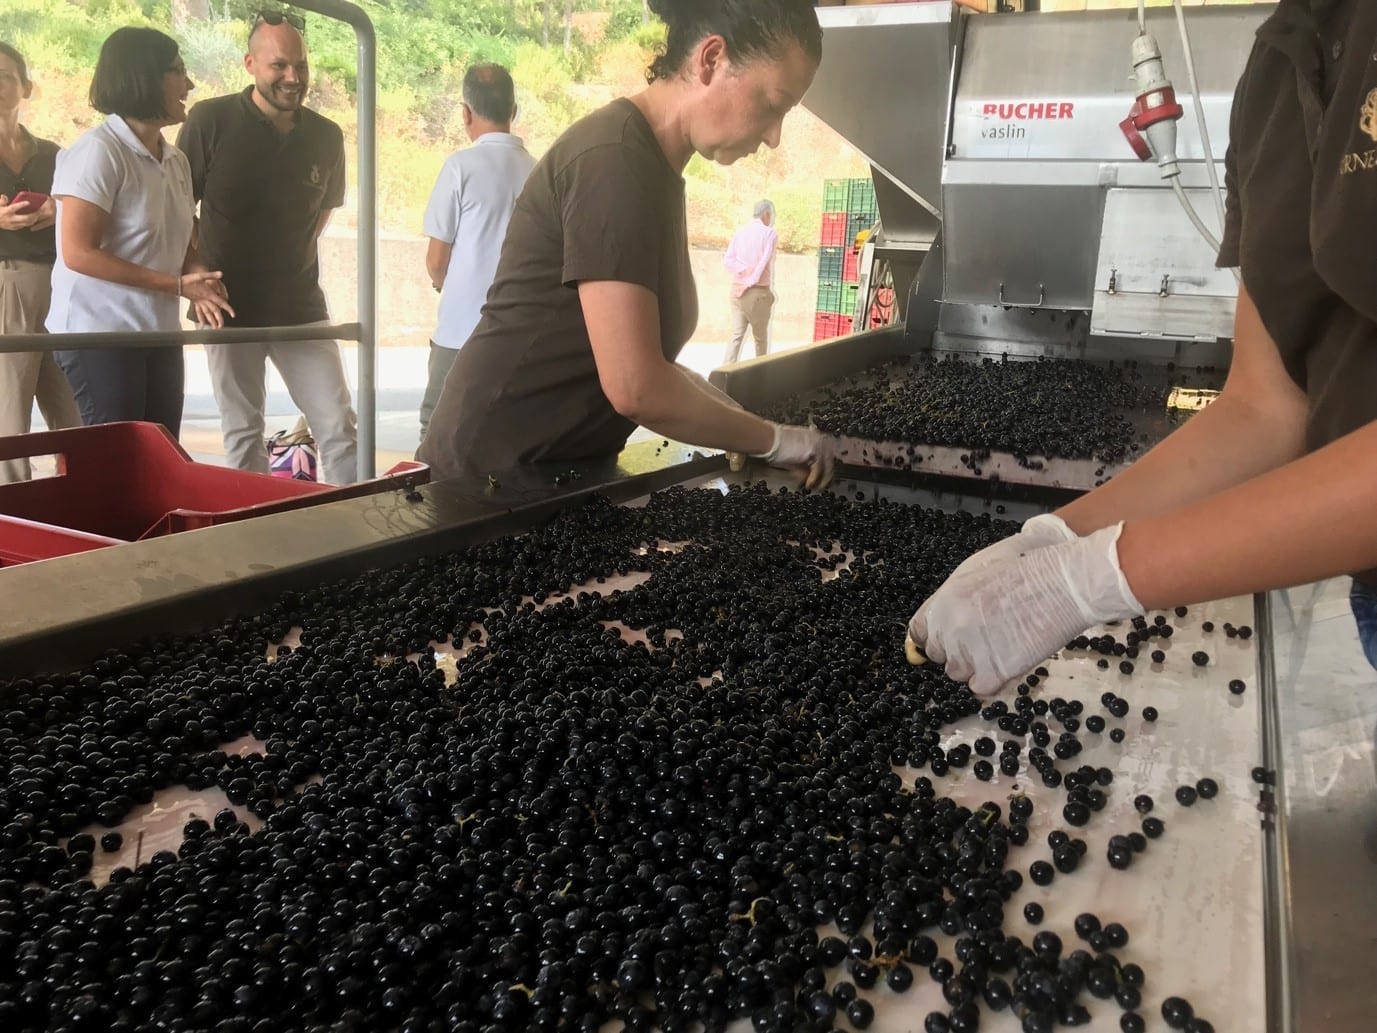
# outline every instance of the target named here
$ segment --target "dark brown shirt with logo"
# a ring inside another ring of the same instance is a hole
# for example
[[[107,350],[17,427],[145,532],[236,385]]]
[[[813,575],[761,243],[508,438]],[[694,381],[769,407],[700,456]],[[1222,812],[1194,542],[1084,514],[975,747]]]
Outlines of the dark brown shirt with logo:
[[[317,226],[323,213],[343,205],[345,194],[345,151],[342,131],[333,121],[302,107],[291,133],[280,134],[254,106],[251,87],[237,94],[208,100],[193,106],[176,142],[189,160],[195,197],[200,204],[199,249],[210,268],[221,270],[237,318],[227,322],[239,326],[299,325],[328,319],[326,300],[319,283]]]
[[[1377,419],[1377,4],[1369,0],[1284,0],[1261,27],[1233,103],[1227,168],[1228,206],[1219,266],[1240,266],[1245,285],[1291,376],[1309,397],[1308,447],[1315,450]],[[1363,580],[1377,585],[1376,571],[1363,574]]]
[[[624,98],[593,113],[566,130],[534,168],[515,207],[480,322],[453,365],[418,454],[440,479],[541,461],[572,461],[616,455],[635,426],[614,410],[603,393],[577,289],[581,281],[618,281],[644,286],[658,297],[662,354],[673,361],[696,328],[698,309],[688,247],[683,179],[667,160],[643,114]]]

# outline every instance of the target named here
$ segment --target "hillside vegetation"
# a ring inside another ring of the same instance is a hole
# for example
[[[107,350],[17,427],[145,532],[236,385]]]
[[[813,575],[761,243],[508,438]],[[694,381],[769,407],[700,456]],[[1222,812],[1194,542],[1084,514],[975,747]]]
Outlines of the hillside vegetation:
[[[651,54],[663,39],[663,26],[646,18],[641,0],[358,0],[376,22],[379,40],[379,214],[385,232],[418,235],[425,202],[444,157],[464,144],[459,89],[464,69],[474,61],[499,61],[513,70],[520,109],[517,130],[537,156],[573,121],[615,97],[638,89]],[[38,87],[25,121],[39,133],[65,143],[99,119],[85,101],[90,77],[102,40],[118,25],[153,25],[176,36],[198,88],[192,100],[238,90],[247,83],[241,59],[251,14],[266,5],[239,0],[5,0],[0,7],[0,37],[25,52]],[[824,179],[864,174],[865,165],[851,148],[807,112],[799,110],[786,121],[783,147],[724,168],[694,158],[687,170],[690,230],[699,245],[722,245],[759,197],[769,196],[778,207],[782,244],[793,251],[816,245]],[[305,16],[314,72],[312,106],[342,124],[352,145],[355,132],[355,43],[351,28],[309,13]],[[347,209],[339,223],[346,226],[352,217]]]

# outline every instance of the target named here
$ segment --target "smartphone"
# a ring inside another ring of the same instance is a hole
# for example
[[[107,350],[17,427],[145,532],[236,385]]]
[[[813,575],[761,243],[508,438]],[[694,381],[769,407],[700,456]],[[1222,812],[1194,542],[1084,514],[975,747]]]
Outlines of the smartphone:
[[[36,213],[49,199],[49,195],[26,191],[19,191],[11,200],[10,204],[24,204],[19,213],[26,215]]]

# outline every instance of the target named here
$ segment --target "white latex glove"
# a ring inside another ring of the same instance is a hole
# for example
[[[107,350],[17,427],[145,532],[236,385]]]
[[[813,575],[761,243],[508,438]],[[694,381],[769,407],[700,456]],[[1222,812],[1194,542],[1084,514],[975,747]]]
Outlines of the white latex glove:
[[[1019,556],[1038,548],[1062,544],[1076,540],[1077,536],[1062,519],[1054,514],[1042,514],[1025,521],[1020,531],[973,554],[956,567],[951,577],[987,567]]]
[[[1077,536],[1062,519],[1053,514],[1042,514],[1029,519],[1016,534],[977,551],[957,566],[947,580],[1015,558],[1032,550],[1075,540]],[[909,638],[913,637],[912,630],[920,620],[924,621],[935,593],[919,607],[909,624]]]
[[[806,470],[805,487],[812,489],[825,487],[831,480],[840,443],[837,438],[825,434],[814,427],[773,424],[774,440],[771,450],[754,456],[773,466]]]
[[[910,621],[909,637],[933,662],[942,663],[952,680],[968,682],[975,693],[987,696],[1028,671],[1092,625],[1139,615],[1143,612],[1120,567],[1117,544],[1124,525],[1120,523],[1069,542],[1037,548],[1016,557],[953,575]]]

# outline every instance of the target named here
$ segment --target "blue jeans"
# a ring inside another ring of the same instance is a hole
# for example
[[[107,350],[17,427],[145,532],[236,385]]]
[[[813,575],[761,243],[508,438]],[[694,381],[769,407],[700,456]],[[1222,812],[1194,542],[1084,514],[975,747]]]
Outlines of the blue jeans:
[[[133,347],[116,350],[59,350],[54,355],[71,385],[84,425],[88,426],[121,421],[143,421],[161,423],[175,439],[179,437],[183,409],[184,389],[183,351],[181,346]]]
[[[1361,643],[1368,661],[1377,669],[1377,588],[1355,580],[1351,590],[1350,601],[1355,618]]]

